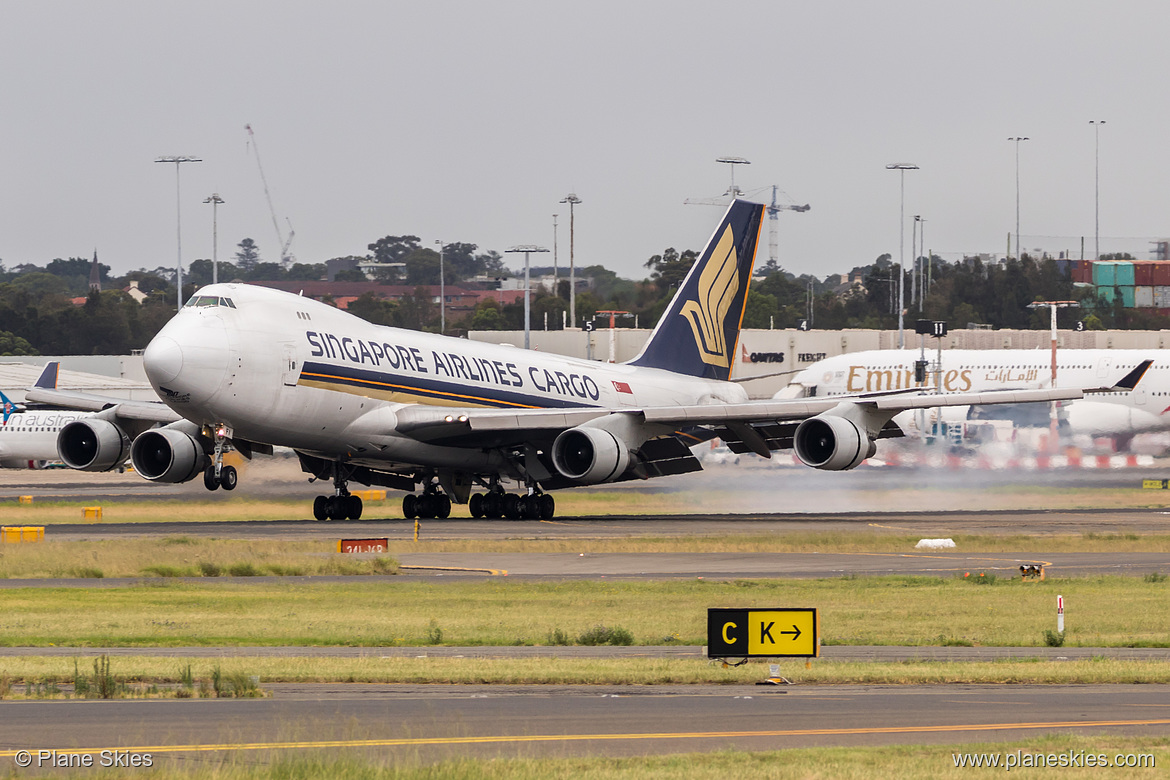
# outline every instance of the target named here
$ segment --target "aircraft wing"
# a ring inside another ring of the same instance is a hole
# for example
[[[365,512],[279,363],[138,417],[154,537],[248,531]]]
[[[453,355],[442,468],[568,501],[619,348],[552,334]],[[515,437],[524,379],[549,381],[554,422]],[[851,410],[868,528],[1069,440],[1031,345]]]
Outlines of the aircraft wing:
[[[1087,394],[1133,390],[1153,361],[1146,361],[1109,387],[1003,390],[968,393],[927,394],[902,392],[801,399],[760,401],[735,404],[708,404],[615,409],[597,408],[558,410],[536,409],[514,410],[456,409],[419,405],[397,410],[397,431],[420,441],[448,446],[493,447],[549,441],[562,431],[614,415],[628,416],[635,424],[649,426],[655,436],[672,436],[696,443],[719,435],[734,451],[752,451],[768,458],[771,450],[790,448],[795,427],[804,420],[849,405],[868,418],[875,439],[902,435],[890,419],[899,412],[913,409],[971,405],[1012,404],[1080,399]]]
[[[168,424],[183,418],[161,402],[131,401],[100,395],[57,389],[59,363],[54,361],[47,364],[34,386],[28,389],[25,394],[26,402],[41,403],[68,409],[93,412],[111,410],[114,416],[129,420]]]

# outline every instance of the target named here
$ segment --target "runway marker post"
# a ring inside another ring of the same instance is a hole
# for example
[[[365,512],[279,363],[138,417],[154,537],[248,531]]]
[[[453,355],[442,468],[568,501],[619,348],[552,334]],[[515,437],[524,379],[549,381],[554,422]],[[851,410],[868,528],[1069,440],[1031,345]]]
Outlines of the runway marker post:
[[[1064,603],[1062,595],[1057,595],[1057,632],[1063,634],[1065,629],[1064,622]]]

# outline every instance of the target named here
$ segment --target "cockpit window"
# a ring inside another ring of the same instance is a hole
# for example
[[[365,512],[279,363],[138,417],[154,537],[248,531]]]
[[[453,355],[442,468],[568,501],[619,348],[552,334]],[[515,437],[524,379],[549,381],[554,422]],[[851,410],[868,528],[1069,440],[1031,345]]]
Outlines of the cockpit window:
[[[187,307],[207,307],[224,306],[232,308],[236,308],[231,299],[223,297],[211,296],[201,296],[195,295],[184,305]]]

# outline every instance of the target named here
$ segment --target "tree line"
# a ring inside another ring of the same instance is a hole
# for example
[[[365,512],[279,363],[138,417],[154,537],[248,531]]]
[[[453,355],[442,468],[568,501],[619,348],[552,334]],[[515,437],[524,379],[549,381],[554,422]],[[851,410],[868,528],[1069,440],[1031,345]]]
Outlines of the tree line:
[[[8,269],[0,261],[0,355],[55,354],[125,354],[144,347],[173,314],[176,297],[174,268],[139,269],[111,278],[110,266],[99,263],[102,293],[89,292],[90,259],[54,259],[43,266],[24,264]],[[920,303],[912,300],[912,284],[904,275],[907,323],[919,317],[947,321],[953,329],[975,324],[1001,328],[1047,329],[1049,313],[1027,308],[1034,300],[1080,300],[1082,309],[1061,310],[1061,327],[1071,327],[1074,319],[1084,319],[1088,328],[1157,329],[1170,327],[1170,317],[1148,309],[1130,309],[1096,300],[1092,288],[1075,287],[1053,259],[1025,257],[998,263],[929,259],[931,283]],[[745,328],[791,328],[808,318],[815,329],[896,328],[897,266],[886,254],[852,269],[849,276],[860,283],[840,285],[809,275],[793,275],[771,261],[759,266],[749,291],[743,322]],[[417,235],[386,236],[368,245],[370,255],[337,259],[342,266],[372,259],[385,266],[374,271],[378,282],[421,288],[395,302],[369,293],[350,303],[349,311],[373,323],[420,330],[439,330],[439,305],[423,286],[439,284],[440,247],[424,247]],[[578,269],[577,275],[590,283],[575,296],[579,327],[602,311],[630,312],[618,326],[652,328],[699,255],[669,247],[642,263],[647,275],[641,280],[624,279],[599,264]],[[264,261],[254,240],[245,238],[230,260],[218,263],[218,280],[251,282],[324,279],[326,263],[295,263],[288,267]],[[444,280],[454,287],[476,277],[505,277],[511,275],[497,251],[481,252],[474,243],[450,243],[441,246]],[[448,313],[447,333],[459,336],[469,330],[523,329],[523,304],[482,300],[470,313]],[[559,329],[569,305],[569,282],[562,276],[555,289],[535,288],[531,305],[531,327]],[[212,280],[212,261],[198,258],[184,271],[184,299]],[[336,272],[337,280],[367,281],[363,272],[352,268]],[[133,281],[147,297],[140,305],[122,291]],[[532,268],[533,276],[551,274],[552,267]],[[85,296],[80,306],[72,300]]]

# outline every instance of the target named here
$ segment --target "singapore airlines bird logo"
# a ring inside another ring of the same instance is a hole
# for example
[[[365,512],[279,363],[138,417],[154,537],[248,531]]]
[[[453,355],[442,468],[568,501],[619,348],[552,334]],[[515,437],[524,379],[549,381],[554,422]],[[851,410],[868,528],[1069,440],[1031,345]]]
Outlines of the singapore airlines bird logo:
[[[737,271],[738,263],[731,226],[729,225],[713,250],[710,258],[699,278],[695,300],[688,300],[681,308],[680,315],[686,318],[692,328],[701,359],[708,364],[726,368],[730,366],[730,356],[725,336],[724,322],[739,289],[740,283]]]

